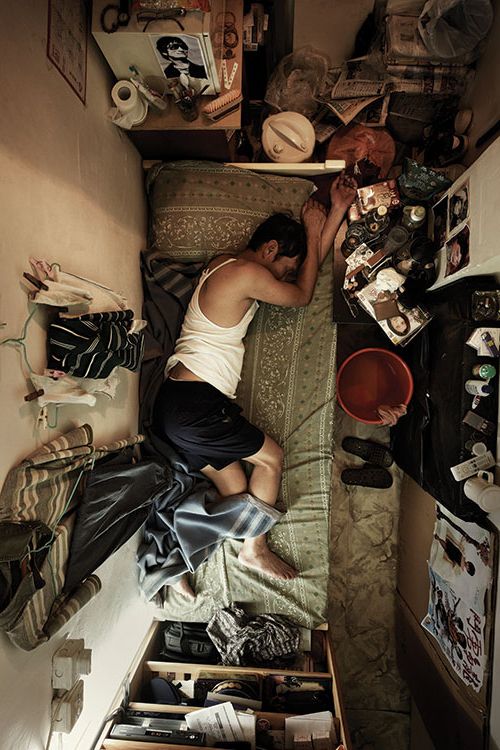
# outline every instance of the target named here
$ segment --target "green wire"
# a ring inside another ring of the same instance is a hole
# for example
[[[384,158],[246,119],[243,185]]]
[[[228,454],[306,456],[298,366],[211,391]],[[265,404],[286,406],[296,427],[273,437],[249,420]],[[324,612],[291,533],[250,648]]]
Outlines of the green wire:
[[[23,354],[25,363],[28,368],[30,373],[33,373],[34,371],[29,362],[26,349],[24,342],[26,338],[28,326],[35,313],[37,309],[35,305],[32,310],[25,322],[22,329],[21,336],[17,338],[13,337],[4,339],[0,342],[0,346],[6,344],[13,344],[20,347]]]

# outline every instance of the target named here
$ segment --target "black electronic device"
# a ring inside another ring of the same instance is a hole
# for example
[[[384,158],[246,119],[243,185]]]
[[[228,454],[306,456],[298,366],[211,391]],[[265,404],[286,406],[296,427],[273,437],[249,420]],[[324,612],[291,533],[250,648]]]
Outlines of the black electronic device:
[[[166,719],[176,721],[183,723],[185,720],[185,713],[167,713],[159,711],[149,711],[137,709],[132,709],[128,708],[124,713],[125,723],[135,723],[135,721],[129,721],[129,718],[136,719]]]
[[[150,727],[137,726],[129,724],[115,724],[111,730],[110,737],[114,738],[130,740],[136,740],[142,742],[150,742],[176,744],[180,745],[201,746],[205,745],[205,734],[200,732],[177,730],[173,730]]]
[[[137,716],[130,711],[126,711],[123,718],[124,723],[129,725],[176,731],[185,729],[186,725],[185,720],[173,719],[167,714],[159,715],[158,713],[155,717]]]

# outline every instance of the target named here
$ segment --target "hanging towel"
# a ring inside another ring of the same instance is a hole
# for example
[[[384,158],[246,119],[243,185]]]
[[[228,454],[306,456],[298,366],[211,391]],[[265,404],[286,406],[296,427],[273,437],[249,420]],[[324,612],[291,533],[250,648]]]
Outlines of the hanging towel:
[[[88,378],[106,378],[116,366],[121,366],[133,371],[139,367],[143,355],[144,341],[143,332],[130,333],[130,326],[134,318],[133,310],[86,314],[76,318],[64,320],[60,317],[56,322],[50,325],[48,334],[49,350],[48,368],[63,371],[79,377]]]

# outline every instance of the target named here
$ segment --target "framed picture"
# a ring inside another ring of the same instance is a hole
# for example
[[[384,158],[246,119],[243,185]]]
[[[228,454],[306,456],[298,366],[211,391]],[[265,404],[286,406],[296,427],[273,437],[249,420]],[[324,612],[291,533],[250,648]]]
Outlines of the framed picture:
[[[152,46],[163,76],[169,80],[179,80],[182,84],[200,92],[204,89],[204,94],[215,94],[219,89],[218,77],[215,72],[215,66],[209,38],[202,34],[181,34],[173,34],[149,35]]]

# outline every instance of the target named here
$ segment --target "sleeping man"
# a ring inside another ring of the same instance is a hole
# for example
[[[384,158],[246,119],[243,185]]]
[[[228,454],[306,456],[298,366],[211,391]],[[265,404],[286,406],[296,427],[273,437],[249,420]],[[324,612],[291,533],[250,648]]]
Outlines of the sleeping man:
[[[275,505],[281,481],[283,450],[274,440],[244,418],[234,400],[241,373],[244,353],[243,339],[260,302],[286,307],[308,306],[313,294],[319,267],[331,247],[346,210],[353,200],[356,184],[353,179],[342,174],[333,183],[330,191],[332,206],[328,214],[316,200],[308,199],[302,210],[302,224],[284,214],[275,214],[258,227],[245,249],[236,256],[222,255],[214,257],[203,272],[191,299],[175,349],[166,366],[166,378],[155,404],[155,431],[173,444],[192,470],[199,471],[211,480],[222,497],[247,492],[270,506]],[[245,539],[239,555],[240,563],[278,579],[291,580],[298,573],[269,549],[265,535]],[[187,597],[195,598],[186,576],[172,586]],[[241,460],[252,464],[252,472],[248,481]]]

